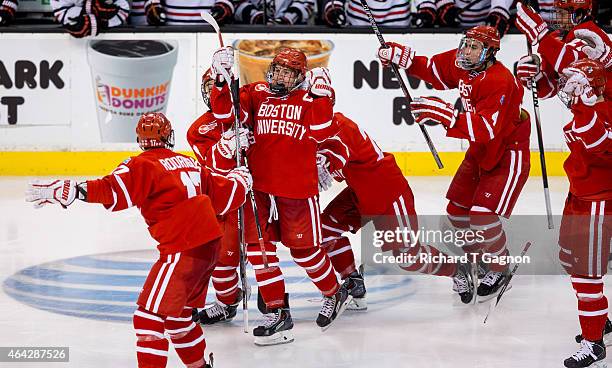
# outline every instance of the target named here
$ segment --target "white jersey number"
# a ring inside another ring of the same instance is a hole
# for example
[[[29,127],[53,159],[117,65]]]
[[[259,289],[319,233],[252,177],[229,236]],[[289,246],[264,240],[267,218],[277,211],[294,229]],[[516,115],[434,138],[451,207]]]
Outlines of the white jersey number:
[[[183,184],[187,190],[187,194],[188,198],[191,198],[198,194],[201,181],[201,177],[199,172],[195,171],[191,171],[187,172],[181,172],[180,174],[181,180]]]

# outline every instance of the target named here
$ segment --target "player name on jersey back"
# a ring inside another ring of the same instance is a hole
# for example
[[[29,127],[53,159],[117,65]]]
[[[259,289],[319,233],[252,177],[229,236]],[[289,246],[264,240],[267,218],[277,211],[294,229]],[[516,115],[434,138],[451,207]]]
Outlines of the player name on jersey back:
[[[302,119],[302,112],[303,106],[288,104],[272,104],[262,103],[259,108],[257,115],[257,135],[269,134],[273,134],[289,136],[301,141],[306,133],[306,129],[302,124],[296,123]]]
[[[171,171],[183,168],[193,168],[198,170],[200,169],[199,165],[195,159],[189,157],[179,156],[172,156],[174,157],[164,158],[158,160],[161,164],[167,171]]]

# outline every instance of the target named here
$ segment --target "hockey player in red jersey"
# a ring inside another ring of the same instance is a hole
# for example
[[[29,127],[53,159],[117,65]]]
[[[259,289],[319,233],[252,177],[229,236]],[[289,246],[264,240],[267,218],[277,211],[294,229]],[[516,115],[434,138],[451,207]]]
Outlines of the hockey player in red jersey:
[[[447,194],[449,201],[447,208],[448,219],[455,228],[485,229],[484,241],[462,247],[468,253],[488,253],[495,256],[508,256],[505,233],[499,217],[509,217],[528,176],[530,168],[529,143],[530,129],[529,116],[521,107],[523,90],[510,71],[494,58],[500,47],[499,34],[495,28],[488,26],[477,26],[467,31],[458,49],[445,52],[432,57],[416,56],[412,48],[389,42],[389,48],[379,48],[379,57],[384,64],[394,63],[407,70],[410,74],[431,84],[436,89],[459,89],[464,112],[460,112],[453,105],[435,97],[415,98],[411,105],[411,109],[417,123],[421,124],[428,121],[443,124],[448,137],[467,139],[470,145],[465,157],[452,181]],[[489,262],[487,271],[476,293],[485,300],[495,295],[507,276],[508,266]]]
[[[153,265],[140,293],[132,322],[137,336],[137,352],[138,366],[144,368],[162,368],[166,366],[169,346],[168,336],[183,363],[190,368],[213,367],[205,362],[204,354],[206,345],[201,327],[191,321],[193,307],[203,307],[210,276],[216,261],[222,233],[215,216],[228,209],[234,209],[242,204],[251,185],[251,176],[246,168],[236,168],[224,178],[201,168],[194,159],[171,151],[174,144],[172,125],[162,113],[151,113],[141,116],[136,129],[139,144],[144,152],[121,163],[111,174],[99,179],[77,183],[73,180],[43,180],[30,183],[25,198],[39,208],[47,204],[59,204],[65,208],[69,206],[77,199],[90,203],[99,203],[111,211],[120,211],[136,205],[144,218],[151,236],[158,242],[159,258]]]
[[[516,26],[537,49],[537,55],[521,57],[517,69],[517,73],[523,84],[527,85],[532,75],[537,79],[539,98],[547,98],[555,96],[557,91],[556,81],[560,73],[574,61],[588,58],[599,61],[606,68],[607,84],[604,93],[605,99],[612,99],[612,42],[606,33],[592,21],[592,0],[554,0],[555,15],[551,25],[544,21],[541,16],[528,7],[518,4]],[[551,28],[557,29],[551,32]]]
[[[565,204],[560,230],[559,241],[560,249],[559,254],[560,262],[571,276],[571,282],[578,300],[578,313],[582,334],[576,338],[581,341],[581,348],[564,362],[565,366],[571,368],[588,367],[606,357],[606,349],[603,339],[604,331],[610,333],[607,298],[603,293],[603,277],[607,272],[607,261],[610,253],[612,230],[612,103],[603,96],[606,84],[606,78],[604,68],[599,62],[588,59],[573,62],[563,70],[558,87],[562,95],[567,96],[568,105],[574,117],[563,129],[570,154],[563,165],[570,183],[569,191]]]
[[[330,202],[321,215],[323,242],[323,247],[330,257],[335,270],[346,280],[347,288],[353,297],[353,302],[348,308],[359,310],[365,309],[367,305],[365,298],[366,292],[363,277],[356,270],[354,256],[349,239],[342,234],[349,232],[355,233],[371,220],[377,230],[392,231],[399,229],[419,229],[418,221],[414,206],[414,197],[406,179],[397,164],[393,155],[382,151],[371,137],[354,122],[340,113],[334,113],[334,121],[339,127],[338,134],[321,145],[319,153],[323,158],[319,160],[321,189],[327,189],[330,185],[325,176],[332,175],[337,181],[346,181],[347,187]],[[474,291],[469,264],[439,263],[422,262],[419,254],[428,254],[430,259],[438,258],[440,252],[432,246],[420,244],[412,245],[400,243],[384,245],[383,251],[391,250],[396,254],[403,252],[415,257],[416,262],[400,266],[405,270],[441,276],[455,277],[455,287],[464,303],[468,303],[472,300]]]
[[[263,324],[254,329],[255,344],[267,345],[294,341],[291,331],[293,325],[288,304],[285,298],[285,286],[276,251],[276,242],[281,242],[288,247],[295,262],[305,270],[307,274],[324,296],[323,305],[316,322],[324,330],[341,314],[351,298],[346,289],[339,284],[327,254],[320,250],[321,235],[318,196],[318,177],[316,159],[317,145],[335,134],[337,129],[332,120],[332,101],[333,93],[328,76],[323,74],[312,75],[313,82],[308,91],[299,88],[306,76],[307,62],[305,54],[297,49],[283,49],[274,57],[266,76],[266,82],[257,82],[243,86],[240,90],[240,115],[246,125],[253,130],[255,143],[251,146],[247,154],[249,166],[253,174],[255,197],[265,244],[259,246],[252,209],[245,209],[247,256],[254,269],[260,295],[269,311]],[[229,78],[233,62],[233,49],[223,48],[214,53],[212,69],[217,81],[210,97],[214,116],[221,120],[226,119],[233,121],[233,108],[229,89],[224,81]]]
[[[218,260],[211,278],[216,294],[217,300],[194,316],[196,321],[202,324],[212,324],[223,321],[231,321],[236,315],[238,304],[242,297],[242,290],[238,287],[239,281],[237,270],[239,262],[239,255],[237,211],[230,211],[219,214],[219,222],[224,234],[221,243]],[[201,92],[203,100],[209,110],[199,117],[189,128],[187,134],[187,140],[202,167],[206,167],[215,173],[225,175],[233,169],[234,165],[227,168],[220,167],[214,158],[220,155],[224,159],[234,163],[236,142],[233,125],[229,124],[223,124],[216,119],[210,110],[210,95],[214,82],[210,68],[202,75]],[[243,149],[248,149],[248,130],[240,127],[240,142]]]

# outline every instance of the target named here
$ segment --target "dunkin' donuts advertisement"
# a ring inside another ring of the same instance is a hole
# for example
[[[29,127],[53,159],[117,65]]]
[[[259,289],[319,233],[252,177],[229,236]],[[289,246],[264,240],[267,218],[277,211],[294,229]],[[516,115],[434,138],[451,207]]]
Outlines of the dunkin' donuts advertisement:
[[[166,113],[173,71],[176,64],[178,51],[178,43],[169,41],[143,40],[95,40],[89,42],[87,53],[92,76],[97,109],[97,115],[101,138],[102,142],[134,142],[136,138],[134,129],[135,123],[143,113],[160,112]]]

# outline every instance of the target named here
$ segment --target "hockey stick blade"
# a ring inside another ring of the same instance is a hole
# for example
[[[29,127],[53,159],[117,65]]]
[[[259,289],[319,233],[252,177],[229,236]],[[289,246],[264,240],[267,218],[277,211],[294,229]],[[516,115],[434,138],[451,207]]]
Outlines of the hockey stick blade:
[[[204,11],[200,13],[201,18],[205,21],[210,25],[211,25],[217,34],[219,39],[220,45],[223,48],[224,44],[219,25],[218,24],[214,17],[208,12]]]
[[[500,302],[501,298],[507,289],[512,279],[518,268],[520,263],[516,263],[507,279],[502,286],[499,293],[494,301],[491,302],[489,309],[483,323],[486,324],[487,321],[490,314]],[[527,242],[524,247],[520,255],[520,259],[526,254],[531,245],[531,242]]]

